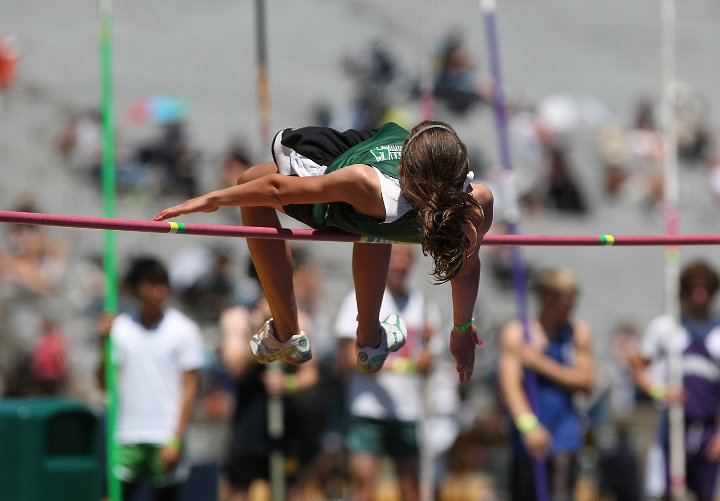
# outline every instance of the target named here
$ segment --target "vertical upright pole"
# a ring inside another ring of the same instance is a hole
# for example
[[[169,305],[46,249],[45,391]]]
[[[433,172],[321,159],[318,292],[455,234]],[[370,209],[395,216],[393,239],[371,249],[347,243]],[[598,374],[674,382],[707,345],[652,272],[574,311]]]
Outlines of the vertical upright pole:
[[[432,120],[434,113],[434,102],[433,95],[435,62],[435,57],[433,47],[434,42],[432,26],[433,14],[433,0],[424,0],[423,5],[423,9],[421,9],[423,19],[420,25],[424,27],[420,34],[420,39],[419,44],[423,49],[423,54],[421,66],[421,116],[423,120]]]
[[[678,206],[679,196],[678,181],[676,75],[675,0],[663,0],[661,8],[662,26],[662,105],[664,160],[664,210],[666,230],[667,235],[677,235],[679,227],[679,215]],[[677,501],[686,500],[686,475],[684,433],[684,409],[682,403],[676,403],[669,406],[669,450],[670,492],[672,500]],[[674,325],[673,336],[680,336],[679,279],[679,248],[675,246],[668,246],[665,251],[666,261],[665,271],[666,285],[666,311],[673,320]],[[669,385],[679,389],[683,387],[682,353],[677,342],[669,342]]]
[[[270,140],[270,132],[271,112],[269,82],[268,69],[267,44],[266,11],[265,0],[255,0],[256,22],[256,53],[257,75],[257,86],[259,110],[259,117],[260,139],[263,148],[268,147]]]
[[[419,470],[419,492],[421,501],[430,501],[434,499],[435,483],[433,462],[434,454],[431,445],[431,419],[432,415],[430,373],[420,373],[420,379],[421,402],[420,431]],[[433,119],[434,106],[433,97],[434,61],[432,19],[433,21],[433,0],[423,0],[423,9],[420,9],[422,19],[419,24],[422,28],[419,34],[418,46],[423,47],[421,62],[421,108],[420,113],[423,121]],[[423,343],[427,341],[423,332]]]
[[[116,218],[115,177],[115,160],[112,72],[112,0],[99,0],[101,60],[101,117],[102,139],[102,185],[103,215],[107,218]],[[118,460],[118,450],[116,438],[118,403],[116,371],[113,359],[113,347],[111,338],[107,335],[104,348],[106,389],[108,402],[107,407],[107,466],[108,494],[111,501],[121,501],[121,487],[115,471]],[[117,313],[119,304],[118,297],[116,239],[116,231],[105,229],[103,261],[105,279],[104,314],[113,315]]]
[[[269,148],[271,115],[267,47],[267,25],[265,0],[255,0],[256,24],[256,54],[257,76],[257,88],[259,115],[259,127],[260,139],[262,148]],[[282,447],[282,440],[285,432],[284,427],[284,412],[282,396],[269,394],[267,404],[268,415],[267,420],[268,434],[270,439],[269,470],[271,493],[271,501],[286,501],[286,492],[284,458]],[[268,366],[267,371],[283,371],[280,362],[274,362]]]
[[[499,153],[503,174],[502,189],[503,203],[507,208],[505,216],[510,234],[519,234],[520,211],[514,185],[507,122],[500,58],[499,43],[496,24],[496,0],[480,0],[480,7],[483,13],[493,84],[493,102],[499,145]],[[525,283],[525,274],[520,247],[513,245],[510,249],[511,255],[511,264],[518,314],[522,322],[525,342],[530,342],[530,322]],[[534,464],[536,501],[549,501],[547,474],[544,461],[535,459]],[[524,384],[530,405],[536,413],[538,408],[537,393],[537,375],[532,371],[524,370]]]
[[[270,440],[269,469],[271,496],[271,501],[286,501],[286,493],[284,457],[282,447],[282,441],[284,434],[284,412],[282,396],[278,395],[269,395],[267,404],[268,414],[268,433]],[[281,362],[272,362],[267,369],[269,371],[282,371]]]

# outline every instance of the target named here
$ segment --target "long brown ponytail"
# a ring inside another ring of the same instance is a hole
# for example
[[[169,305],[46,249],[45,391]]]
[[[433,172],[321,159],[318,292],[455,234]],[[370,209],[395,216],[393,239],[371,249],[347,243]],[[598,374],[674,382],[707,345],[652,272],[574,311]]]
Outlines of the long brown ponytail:
[[[433,275],[438,283],[448,282],[460,272],[467,254],[478,235],[468,239],[465,228],[476,228],[470,222],[473,217],[483,218],[483,210],[471,194],[463,190],[469,169],[469,161],[466,147],[460,140],[452,127],[441,121],[424,121],[413,128],[405,142],[400,164],[402,174],[400,180],[402,191],[407,201],[416,208],[421,226],[421,242],[423,253],[432,257],[435,264]]]

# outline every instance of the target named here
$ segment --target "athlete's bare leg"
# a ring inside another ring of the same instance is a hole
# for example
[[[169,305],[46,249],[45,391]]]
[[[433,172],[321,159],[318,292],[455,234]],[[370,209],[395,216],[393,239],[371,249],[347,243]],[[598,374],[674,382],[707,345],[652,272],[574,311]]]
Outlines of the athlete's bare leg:
[[[251,257],[263,288],[264,293],[272,314],[276,337],[281,341],[286,341],[292,336],[300,332],[293,283],[293,273],[291,252],[288,242],[284,240],[277,240],[248,238],[247,242]],[[279,228],[281,225],[276,210],[271,207],[241,207],[243,224],[250,226]],[[269,162],[256,165],[247,170],[241,177],[238,184],[278,172],[275,163]]]
[[[353,261],[352,266],[358,310],[358,319],[357,342],[361,347],[376,347],[380,342],[380,323],[379,314],[386,284],[391,248],[390,244],[355,243],[353,250]]]

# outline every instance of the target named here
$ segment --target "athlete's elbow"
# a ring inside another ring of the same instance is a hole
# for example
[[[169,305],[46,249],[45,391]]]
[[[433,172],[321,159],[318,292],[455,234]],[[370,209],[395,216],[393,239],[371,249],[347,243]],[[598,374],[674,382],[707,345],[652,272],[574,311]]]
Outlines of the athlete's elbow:
[[[291,199],[291,194],[285,185],[279,180],[271,180],[268,185],[265,195],[269,206],[279,207],[293,203]]]
[[[458,282],[465,282],[474,283],[479,280],[481,265],[479,254],[473,253],[466,257],[459,272],[454,279]]]

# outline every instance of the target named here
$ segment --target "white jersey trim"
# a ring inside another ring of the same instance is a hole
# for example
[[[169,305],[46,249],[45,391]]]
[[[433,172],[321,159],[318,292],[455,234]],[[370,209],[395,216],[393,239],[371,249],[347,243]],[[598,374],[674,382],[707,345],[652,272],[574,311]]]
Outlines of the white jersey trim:
[[[399,180],[385,174],[374,166],[373,168],[379,179],[382,197],[385,208],[386,217],[383,223],[391,223],[397,220],[409,212],[413,208],[406,201],[401,192]]]

